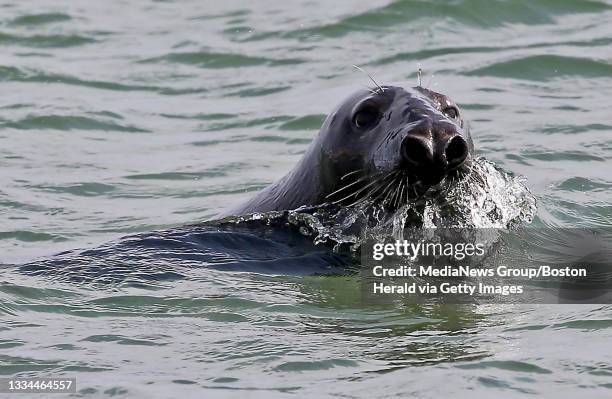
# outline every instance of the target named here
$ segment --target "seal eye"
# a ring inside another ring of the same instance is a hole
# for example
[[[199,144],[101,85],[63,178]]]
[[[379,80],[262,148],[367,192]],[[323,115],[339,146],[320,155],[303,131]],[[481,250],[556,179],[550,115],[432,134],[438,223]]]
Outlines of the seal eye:
[[[356,112],[353,118],[353,122],[356,127],[361,129],[370,127],[374,125],[378,121],[379,115],[378,110],[372,107],[366,107]]]
[[[442,112],[444,115],[451,119],[455,119],[459,117],[459,112],[457,108],[452,106],[451,106],[443,109]]]

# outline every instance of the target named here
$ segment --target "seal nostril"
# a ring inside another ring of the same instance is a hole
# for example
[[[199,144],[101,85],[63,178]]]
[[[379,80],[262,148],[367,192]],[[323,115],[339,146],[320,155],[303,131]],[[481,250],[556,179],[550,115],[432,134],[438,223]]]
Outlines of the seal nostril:
[[[427,143],[423,139],[412,136],[407,136],[402,143],[402,159],[412,166],[419,167],[432,162],[433,158],[433,154],[431,149]]]
[[[445,148],[445,156],[448,163],[449,167],[456,167],[460,165],[464,162],[467,157],[468,153],[468,146],[466,141],[460,136],[455,136],[449,140]]]

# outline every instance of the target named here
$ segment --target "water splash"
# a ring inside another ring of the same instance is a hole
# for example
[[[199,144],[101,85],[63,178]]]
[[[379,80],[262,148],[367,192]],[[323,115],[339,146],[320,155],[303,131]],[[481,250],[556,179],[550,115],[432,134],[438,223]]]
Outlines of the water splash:
[[[525,178],[513,176],[497,167],[491,162],[483,158],[477,158],[473,163],[471,172],[463,179],[450,186],[445,196],[434,197],[428,200],[424,210],[424,227],[434,228],[438,227],[457,228],[510,228],[518,225],[531,223],[536,213],[536,200],[525,184]]]
[[[473,161],[470,172],[459,180],[445,181],[420,201],[407,204],[394,212],[388,212],[380,206],[366,203],[355,207],[345,208],[336,205],[326,204],[315,207],[303,207],[292,211],[260,213],[224,219],[224,223],[249,224],[257,220],[269,225],[283,223],[296,229],[303,235],[311,237],[315,244],[332,244],[336,252],[346,248],[356,252],[364,239],[369,236],[401,238],[405,229],[409,227],[436,228],[488,228],[507,229],[523,224],[531,223],[536,212],[536,200],[525,184],[525,178],[512,176],[484,158],[478,158]]]

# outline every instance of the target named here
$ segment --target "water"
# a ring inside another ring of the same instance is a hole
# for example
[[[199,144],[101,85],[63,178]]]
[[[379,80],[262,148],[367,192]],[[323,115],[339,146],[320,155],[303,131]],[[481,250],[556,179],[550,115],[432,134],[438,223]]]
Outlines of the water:
[[[423,83],[458,101],[471,125],[477,153],[527,180],[539,203],[534,227],[609,227],[612,220],[609,99],[612,94],[612,4],[608,1],[551,0],[539,1],[462,1],[280,2],[259,1],[254,9],[244,2],[20,2],[0,4],[0,208],[0,263],[24,263],[75,248],[100,247],[127,234],[168,229],[211,219],[287,172],[304,151],[328,112],[351,91],[370,82],[350,65],[362,65],[381,82],[415,81],[419,62],[425,72]],[[118,283],[74,281],[80,271],[35,275],[7,266],[0,271],[0,374],[77,376],[80,396],[170,397],[399,396],[513,397],[530,393],[550,397],[610,397],[612,385],[611,349],[612,315],[610,306],[564,305],[519,305],[367,307],[360,305],[359,280],[355,275],[319,276],[282,276],[226,272],[205,268],[184,270],[132,269],[124,265],[112,270],[127,278]]]

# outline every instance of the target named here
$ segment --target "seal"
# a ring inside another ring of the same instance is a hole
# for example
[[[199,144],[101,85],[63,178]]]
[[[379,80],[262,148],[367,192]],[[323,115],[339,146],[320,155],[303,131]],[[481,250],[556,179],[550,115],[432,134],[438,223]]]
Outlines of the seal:
[[[304,206],[314,206],[329,202],[349,206],[368,201],[382,203],[386,209],[393,210],[406,203],[423,196],[446,179],[450,179],[468,170],[473,156],[473,142],[458,106],[447,96],[422,87],[405,88],[397,86],[379,86],[375,89],[360,90],[349,97],[326,118],[319,133],[296,166],[284,177],[264,189],[246,202],[228,213],[234,215],[280,210],[289,210]]]

